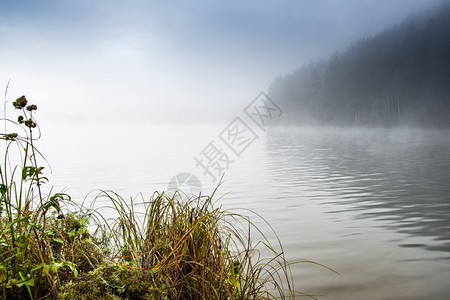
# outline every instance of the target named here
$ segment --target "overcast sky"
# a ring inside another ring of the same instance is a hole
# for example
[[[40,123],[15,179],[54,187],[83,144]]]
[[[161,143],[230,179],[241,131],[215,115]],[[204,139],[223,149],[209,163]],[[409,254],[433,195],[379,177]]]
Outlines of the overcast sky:
[[[193,1],[101,0],[0,0],[0,81],[2,93],[10,78],[9,101],[23,94],[40,107],[40,115],[58,122],[66,120],[81,122],[113,120],[125,121],[170,122],[229,120],[261,91],[267,91],[269,85],[277,75],[291,72],[310,60],[324,58],[336,51],[343,49],[360,37],[376,33],[418,11],[436,6],[442,0],[268,0],[248,1],[238,0],[216,1],[197,0]]]

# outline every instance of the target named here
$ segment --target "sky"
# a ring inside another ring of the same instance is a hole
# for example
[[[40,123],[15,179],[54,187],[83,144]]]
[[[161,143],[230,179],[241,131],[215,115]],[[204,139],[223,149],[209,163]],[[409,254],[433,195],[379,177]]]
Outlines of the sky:
[[[111,0],[0,0],[0,90],[2,96],[10,79],[7,100],[11,101],[22,95],[38,105],[40,116],[55,123],[135,122],[158,123],[204,123],[230,120],[258,95],[260,91],[266,91],[276,76],[292,72],[311,60],[319,60],[347,47],[361,37],[373,35],[415,13],[435,7],[442,0],[262,0],[254,1],[230,0],[226,1],[202,0],[191,1]]]

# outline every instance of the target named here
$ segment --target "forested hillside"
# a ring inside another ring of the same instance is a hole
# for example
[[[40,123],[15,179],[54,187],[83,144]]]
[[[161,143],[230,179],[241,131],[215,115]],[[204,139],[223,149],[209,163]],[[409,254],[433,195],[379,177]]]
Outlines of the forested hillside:
[[[269,90],[270,95],[285,109],[285,122],[306,125],[384,126],[407,125],[429,127],[450,127],[450,2],[445,2],[432,11],[412,16],[398,24],[374,36],[361,39],[346,50],[335,54],[330,58],[317,62],[312,62],[291,74],[278,77],[272,84]]]

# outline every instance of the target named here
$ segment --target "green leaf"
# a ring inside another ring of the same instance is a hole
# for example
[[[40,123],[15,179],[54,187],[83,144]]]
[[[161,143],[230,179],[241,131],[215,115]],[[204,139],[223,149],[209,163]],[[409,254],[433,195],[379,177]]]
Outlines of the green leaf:
[[[52,267],[53,272],[56,273],[57,273],[59,269],[63,266],[64,266],[64,263],[60,261],[58,261],[54,263]]]
[[[12,220],[12,221],[8,223],[7,228],[9,228],[16,223],[24,223],[26,224],[30,218],[30,216],[27,216],[20,218]]]
[[[29,274],[26,278],[22,273],[23,272],[19,272],[19,276],[21,277],[21,280],[15,280],[15,284],[19,287],[24,286],[22,285],[30,286],[34,286],[34,279],[32,276],[30,279]]]
[[[24,180],[28,177],[32,177],[35,173],[36,172],[36,168],[31,166],[25,166],[22,170],[22,179]]]
[[[64,244],[64,241],[60,238],[53,238],[54,241],[59,243]]]
[[[78,272],[76,268],[74,263],[72,262],[66,262],[65,265],[69,267],[73,273],[75,277],[78,277]]]
[[[8,246],[7,242],[4,238],[0,238],[0,245],[3,246],[7,247]],[[0,267],[0,268],[4,266],[3,265]],[[1,277],[0,279],[1,281]]]
[[[35,267],[31,269],[31,273],[32,272],[39,269],[44,267],[46,265],[43,263],[41,263],[35,266]]]

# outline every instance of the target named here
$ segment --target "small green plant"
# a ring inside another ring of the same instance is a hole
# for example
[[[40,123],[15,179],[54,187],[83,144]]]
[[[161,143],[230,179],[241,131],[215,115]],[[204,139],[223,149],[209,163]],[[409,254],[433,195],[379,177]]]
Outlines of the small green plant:
[[[35,146],[35,130],[38,130],[34,115],[37,108],[35,104],[29,104],[24,95],[13,101],[13,107],[21,112],[16,122],[5,118],[5,132],[0,135],[4,142],[3,160],[0,166],[0,197],[0,282],[4,298],[37,298],[45,296],[59,297],[59,291],[65,279],[77,276],[77,272],[74,254],[78,241],[83,239],[81,234],[75,242],[75,236],[71,237],[73,242],[70,244],[67,228],[61,220],[65,220],[61,206],[65,202],[70,202],[70,197],[62,193],[44,195],[41,188],[48,180],[44,177],[42,172],[44,168],[38,164],[39,152]],[[6,124],[19,130],[19,133],[6,133]],[[12,163],[15,158],[18,162]]]
[[[34,117],[37,107],[22,96],[12,103],[20,113],[16,122],[5,118],[5,132],[0,135],[4,154],[0,169],[0,294],[3,299],[257,299],[292,298],[303,293],[295,293],[291,275],[280,244],[278,253],[266,238],[253,246],[251,239],[251,230],[262,233],[247,216],[221,209],[212,200],[216,191],[209,197],[186,197],[177,192],[173,196],[155,193],[147,202],[142,195],[128,201],[111,191],[101,191],[91,200],[89,209],[74,202],[66,193],[44,193],[42,187],[48,180],[43,174],[44,167],[38,164],[42,157],[35,145],[36,137],[40,136],[39,127]],[[274,254],[271,259],[262,259],[258,250],[261,245]],[[17,132],[7,133],[8,126],[16,128]],[[109,203],[104,207],[93,208],[99,203]]]

